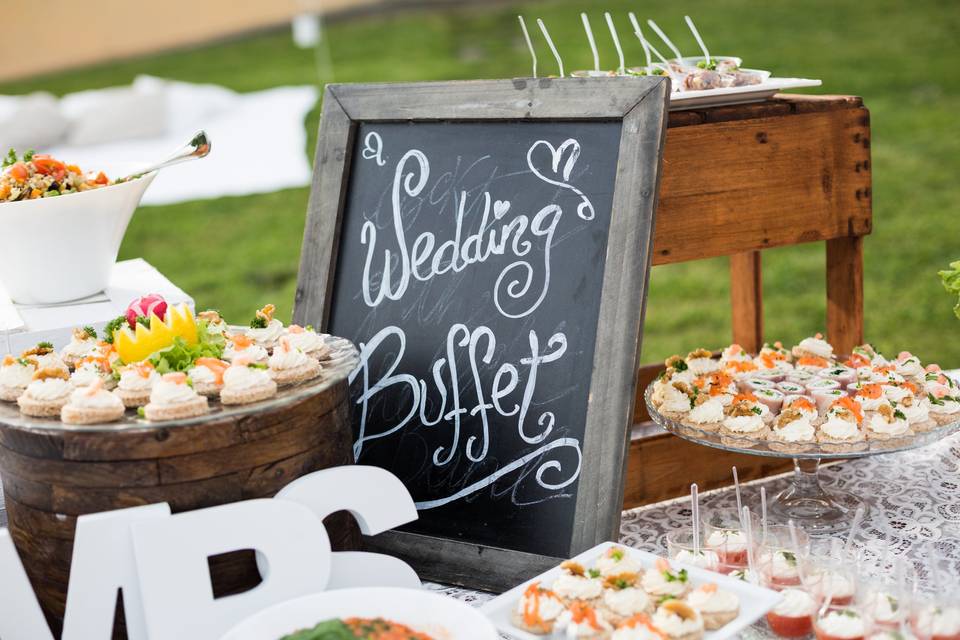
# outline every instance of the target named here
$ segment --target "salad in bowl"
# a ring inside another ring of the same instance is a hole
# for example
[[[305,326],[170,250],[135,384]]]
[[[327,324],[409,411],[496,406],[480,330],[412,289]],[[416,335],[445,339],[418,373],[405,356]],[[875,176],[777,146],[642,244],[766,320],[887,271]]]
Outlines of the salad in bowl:
[[[52,304],[81,299],[104,290],[108,285],[112,269],[128,225],[155,173],[149,173],[129,179],[112,179],[102,170],[85,171],[78,166],[46,154],[30,151],[20,154],[11,149],[3,158],[0,170],[0,257],[0,286],[17,304]]]

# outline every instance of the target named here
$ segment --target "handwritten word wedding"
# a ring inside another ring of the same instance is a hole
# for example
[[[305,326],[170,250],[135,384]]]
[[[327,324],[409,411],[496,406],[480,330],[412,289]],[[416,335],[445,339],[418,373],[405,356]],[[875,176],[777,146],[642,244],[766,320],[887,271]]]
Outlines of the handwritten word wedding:
[[[532,330],[523,330],[519,342],[526,342],[525,353],[512,362],[501,362],[492,377],[480,375],[481,368],[491,368],[499,338],[489,326],[452,322],[425,380],[403,370],[408,338],[401,326],[384,326],[360,346],[361,362],[350,378],[351,384],[359,379],[359,426],[353,454],[359,459],[367,443],[389,436],[410,425],[445,427],[428,463],[440,469],[456,461],[483,462],[490,453],[491,437],[506,437],[506,424],[525,447],[521,456],[479,479],[455,484],[456,490],[444,497],[416,502],[419,510],[438,507],[471,495],[514,473],[518,484],[530,475],[538,487],[548,493],[571,485],[580,474],[581,455],[580,440],[566,436],[557,416],[534,401],[539,371],[544,367],[557,366],[568,351],[567,336],[562,330],[545,337]],[[431,164],[423,150],[409,149],[395,165],[390,193],[390,221],[380,226],[368,218],[361,227],[359,241],[366,250],[361,288],[363,303],[370,308],[405,298],[418,283],[429,285],[489,262],[499,268],[491,285],[493,306],[501,317],[517,320],[532,316],[549,294],[558,228],[566,210],[554,200],[534,211],[517,212],[509,199],[485,189],[471,200],[468,190],[461,190],[454,200],[449,237],[430,230],[414,235],[408,232],[411,201],[419,207],[430,206],[430,199],[422,197],[431,182]],[[557,147],[543,139],[531,144],[525,156],[531,178],[575,195],[576,209],[568,213],[586,222],[594,219],[594,208],[588,197],[570,181],[581,150],[578,141],[569,138]],[[371,404],[384,394],[403,399],[404,406],[384,425],[382,418],[373,430],[368,422]],[[383,140],[370,134],[366,142],[371,151],[362,155],[383,167]],[[568,449],[576,464],[563,469],[559,461],[546,459],[546,454]],[[379,373],[372,370],[371,361],[382,362]],[[519,403],[507,399],[521,391]],[[549,495],[528,502],[551,499]]]

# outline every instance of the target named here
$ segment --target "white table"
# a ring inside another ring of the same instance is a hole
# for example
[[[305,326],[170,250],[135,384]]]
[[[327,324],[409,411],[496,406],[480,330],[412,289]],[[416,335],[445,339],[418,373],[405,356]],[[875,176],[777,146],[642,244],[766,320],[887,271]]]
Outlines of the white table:
[[[4,291],[0,288],[0,355],[8,353],[18,353],[43,341],[51,341],[58,350],[68,343],[73,329],[79,326],[92,326],[99,331],[109,321],[124,313],[129,303],[141,295],[159,293],[171,304],[187,303],[193,309],[194,300],[143,259],[133,259],[119,262],[115,265],[108,288],[104,292],[81,300],[55,305],[18,305],[10,301]]]

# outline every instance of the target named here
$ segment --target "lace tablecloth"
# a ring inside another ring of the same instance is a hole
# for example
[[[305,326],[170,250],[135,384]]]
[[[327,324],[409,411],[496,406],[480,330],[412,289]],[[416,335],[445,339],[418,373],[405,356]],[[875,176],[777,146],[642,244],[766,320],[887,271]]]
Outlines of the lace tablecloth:
[[[870,503],[870,512],[856,534],[855,540],[869,562],[879,566],[888,543],[893,545],[893,554],[908,558],[913,564],[922,582],[927,579],[926,555],[934,545],[949,564],[948,573],[955,580],[960,579],[960,433],[918,450],[858,459],[821,468],[821,480],[825,486],[850,491]],[[666,532],[689,525],[692,516],[688,497],[624,511],[619,540],[624,545],[660,554],[666,554]],[[768,497],[774,496],[787,486],[789,478],[782,476],[743,485],[743,499],[752,509],[759,510],[761,485],[766,487]],[[443,585],[427,584],[428,588],[478,606],[493,598],[492,594]],[[735,493],[729,489],[702,494],[702,503],[705,507],[736,508]],[[741,638],[762,639],[775,637],[762,621],[741,634]]]
[[[828,466],[821,470],[821,478],[825,485],[853,492],[870,504],[870,512],[854,538],[870,562],[879,563],[887,544],[892,544],[894,553],[912,561],[921,580],[927,577],[925,558],[932,544],[949,563],[948,574],[955,578],[960,575],[960,433],[922,449],[860,459]],[[689,525],[691,515],[689,499],[684,498],[659,503],[624,512],[620,535],[621,544],[661,554],[666,552],[667,531]],[[759,488],[765,485],[769,497],[775,495],[788,484],[786,476],[747,483],[743,488],[744,503],[759,509]],[[477,606],[493,598],[493,594],[444,585],[427,583],[426,587]],[[702,494],[704,507],[736,507],[733,490],[726,489]],[[762,621],[743,634],[744,638],[758,639],[773,638]],[[6,516],[0,496],[0,526],[6,526]]]

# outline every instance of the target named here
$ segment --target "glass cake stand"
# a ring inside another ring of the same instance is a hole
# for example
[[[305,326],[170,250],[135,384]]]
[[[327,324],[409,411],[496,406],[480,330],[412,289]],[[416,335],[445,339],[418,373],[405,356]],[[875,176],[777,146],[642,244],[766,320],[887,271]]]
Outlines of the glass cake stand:
[[[752,455],[794,459],[794,472],[790,486],[775,497],[769,506],[772,513],[784,522],[791,519],[812,533],[835,533],[847,529],[856,510],[862,505],[866,512],[869,506],[856,495],[846,491],[825,487],[820,483],[819,472],[821,461],[856,458],[908,450],[929,445],[960,430],[960,420],[925,432],[888,440],[868,440],[859,444],[843,445],[812,444],[791,446],[765,440],[729,436],[692,427],[660,414],[651,402],[653,387],[652,382],[645,391],[645,402],[652,420],[666,431],[692,442],[728,451]]]

